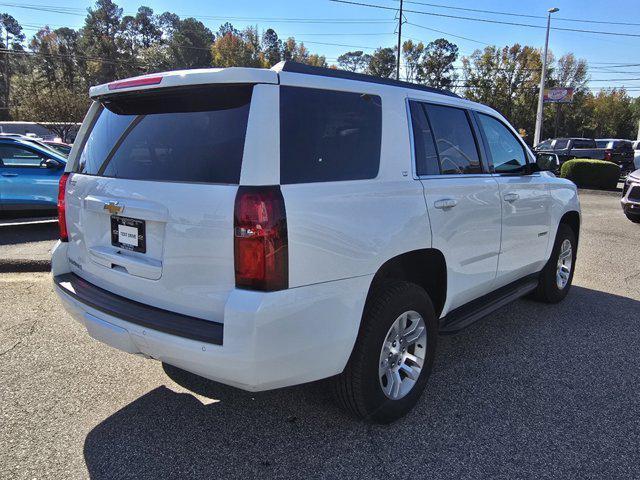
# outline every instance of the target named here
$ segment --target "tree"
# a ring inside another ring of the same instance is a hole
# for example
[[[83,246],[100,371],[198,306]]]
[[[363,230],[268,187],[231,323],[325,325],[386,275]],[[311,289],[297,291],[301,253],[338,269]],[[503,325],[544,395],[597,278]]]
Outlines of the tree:
[[[194,18],[190,18],[180,19],[170,15],[164,16],[165,29],[169,21],[170,36],[167,41],[167,52],[170,68],[175,69],[203,68],[211,66],[212,59],[211,52],[211,45],[214,40],[214,34],[201,22]]]
[[[41,123],[47,122],[46,128],[50,129],[64,141],[69,141],[69,135],[76,127],[75,123],[80,121],[86,113],[90,102],[85,92],[79,92],[62,85],[57,85],[50,83],[37,73],[33,72],[22,76],[14,82],[13,93],[16,104],[12,112],[14,117],[29,121],[35,121]]]
[[[220,67],[242,66],[247,67],[263,67],[268,65],[260,49],[257,32],[254,28],[248,27],[242,34],[234,33],[230,30],[222,36],[218,36],[211,48],[212,62],[213,66]]]
[[[110,0],[97,0],[94,9],[88,9],[88,14],[85,20],[85,24],[81,31],[80,47],[87,59],[87,69],[86,73],[89,84],[97,84],[111,81],[118,77],[121,59],[116,41],[120,32],[122,9]]]
[[[469,57],[463,57],[463,78],[465,85],[465,96],[470,99],[491,106],[503,114],[517,129],[521,128],[529,135],[534,131],[538,89],[541,67],[541,55],[540,51],[532,47],[515,44],[511,46],[506,46],[501,49],[495,46],[488,46],[483,50],[477,50]],[[551,67],[548,71],[548,79],[553,72]],[[532,135],[526,139],[531,140]]]
[[[594,96],[588,100],[591,104],[593,111],[593,136],[597,138],[635,138],[637,131],[638,123],[638,119],[634,117],[634,103],[624,88],[615,88],[607,90],[602,89]]]
[[[273,29],[269,28],[263,34],[261,44],[265,59],[268,66],[273,66],[282,60],[282,41],[278,37],[277,33]]]
[[[17,53],[23,51],[22,43],[25,37],[22,31],[22,27],[15,18],[8,14],[4,13],[0,15],[0,36],[1,34],[0,46],[6,51],[2,57],[2,84],[0,88],[2,93],[3,103],[3,107],[0,111],[0,119],[8,119],[9,117],[11,83],[9,82],[14,71],[22,59],[16,58],[21,56]]]
[[[383,48],[379,48],[370,56],[366,71],[368,74],[384,78],[389,78],[394,74],[396,67],[396,61],[395,48]]]
[[[406,81],[413,82],[415,81],[425,48],[423,42],[415,43],[411,40],[406,40],[402,46],[402,50],[404,62],[405,76]]]
[[[32,69],[40,70],[49,82],[71,88],[82,85],[82,76],[79,71],[84,69],[84,62],[78,48],[78,32],[67,27],[63,27],[52,31],[47,25],[38,31],[29,43],[31,51],[38,54],[33,64]]]
[[[347,52],[339,56],[337,59],[338,64],[342,69],[353,72],[359,72],[365,69],[369,61],[370,56],[363,53],[363,51],[350,51],[352,52]]]
[[[458,77],[453,66],[458,57],[458,47],[444,38],[440,38],[429,43],[424,50],[422,60],[417,65],[416,79],[419,83],[423,83],[436,88],[451,88]]]
[[[588,100],[591,94],[587,86],[588,76],[588,68],[586,60],[577,58],[570,52],[560,57],[553,69],[548,87],[569,87],[574,89],[573,103],[565,105],[558,103],[554,105],[546,105],[544,111],[544,121],[543,138],[566,136],[584,135],[587,131],[593,129],[592,118],[592,112]]]

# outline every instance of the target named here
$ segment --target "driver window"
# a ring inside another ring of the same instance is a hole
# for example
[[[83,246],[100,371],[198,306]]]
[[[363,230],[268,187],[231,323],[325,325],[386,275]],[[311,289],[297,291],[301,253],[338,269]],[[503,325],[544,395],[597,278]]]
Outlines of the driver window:
[[[476,174],[483,173],[474,135],[465,110],[453,107],[431,104],[426,104],[426,108],[435,139],[442,174]]]
[[[0,145],[0,156],[1,164],[6,167],[33,167],[40,168],[41,164],[46,158],[28,149],[16,146]]]
[[[502,174],[512,174],[525,172],[527,163],[525,152],[523,147],[510,130],[498,120],[485,114],[478,114],[479,122],[484,132],[492,159],[495,173]]]

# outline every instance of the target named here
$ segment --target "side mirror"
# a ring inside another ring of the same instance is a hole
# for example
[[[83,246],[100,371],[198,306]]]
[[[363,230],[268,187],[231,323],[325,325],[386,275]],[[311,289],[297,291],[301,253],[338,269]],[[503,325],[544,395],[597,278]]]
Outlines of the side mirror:
[[[559,158],[557,154],[549,153],[536,153],[536,164],[539,171],[548,171],[555,172],[559,171],[560,167],[560,163]]]
[[[62,164],[57,161],[53,159],[46,159],[42,164],[45,168],[50,169],[58,169],[62,167]]]

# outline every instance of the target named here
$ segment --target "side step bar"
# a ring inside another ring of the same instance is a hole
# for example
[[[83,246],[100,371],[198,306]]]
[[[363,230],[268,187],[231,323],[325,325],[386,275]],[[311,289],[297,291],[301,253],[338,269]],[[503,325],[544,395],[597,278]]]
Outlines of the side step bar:
[[[533,274],[499,289],[453,310],[440,320],[440,328],[439,333],[444,335],[455,334],[498,309],[526,295],[536,289],[538,285],[539,274]]]

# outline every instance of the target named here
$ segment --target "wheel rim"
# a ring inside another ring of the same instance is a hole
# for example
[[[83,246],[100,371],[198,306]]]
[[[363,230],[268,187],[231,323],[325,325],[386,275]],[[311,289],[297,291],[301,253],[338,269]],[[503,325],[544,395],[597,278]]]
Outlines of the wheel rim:
[[[561,290],[565,288],[569,281],[571,272],[573,259],[572,256],[572,246],[569,239],[565,239],[562,243],[560,249],[557,266],[556,280],[558,288]]]
[[[426,356],[427,342],[427,330],[423,317],[415,311],[407,311],[402,314],[394,321],[385,338],[381,351],[379,363],[379,379],[380,385],[385,395],[392,400],[397,400],[408,394],[412,389],[420,376]]]

